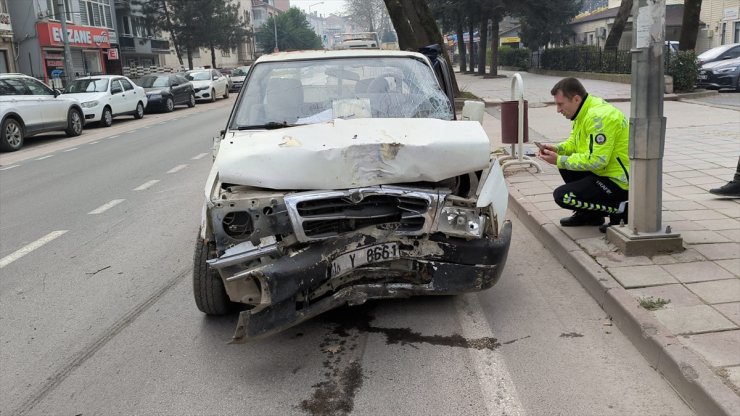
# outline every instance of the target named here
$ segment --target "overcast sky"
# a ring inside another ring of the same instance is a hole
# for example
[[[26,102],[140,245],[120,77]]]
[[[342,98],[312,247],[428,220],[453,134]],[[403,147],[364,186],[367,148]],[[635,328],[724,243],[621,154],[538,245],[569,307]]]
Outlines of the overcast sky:
[[[345,5],[345,0],[290,0],[291,7],[298,7],[308,14],[310,5],[310,12],[317,12],[321,15],[327,16],[332,13],[340,14],[344,11]]]

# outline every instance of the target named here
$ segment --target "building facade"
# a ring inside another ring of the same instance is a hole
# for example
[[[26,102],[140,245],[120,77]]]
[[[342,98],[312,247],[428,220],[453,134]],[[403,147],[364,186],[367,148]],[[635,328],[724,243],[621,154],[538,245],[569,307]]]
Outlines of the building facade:
[[[115,15],[111,4],[114,0],[6,0],[10,18],[13,23],[13,42],[17,52],[17,70],[59,87],[65,79],[88,74],[114,73],[120,66],[116,53],[117,35],[114,29]],[[71,74],[64,74],[64,45],[60,19],[65,19],[71,56]],[[57,2],[63,3],[62,8],[58,9]]]
[[[7,72],[17,72],[16,65],[16,57],[13,45],[13,29],[10,14],[9,14],[6,0],[0,0],[0,73]]]

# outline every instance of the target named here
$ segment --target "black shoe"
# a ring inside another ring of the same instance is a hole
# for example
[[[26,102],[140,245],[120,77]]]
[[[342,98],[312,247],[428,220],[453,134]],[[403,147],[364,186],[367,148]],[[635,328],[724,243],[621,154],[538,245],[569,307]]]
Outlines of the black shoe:
[[[734,198],[740,197],[740,182],[732,180],[734,181],[729,182],[721,187],[708,190],[709,192],[715,195],[725,197],[736,197]]]
[[[600,214],[583,211],[575,211],[571,217],[566,217],[561,219],[560,222],[561,226],[565,227],[584,226],[598,226],[604,223],[604,216]]]

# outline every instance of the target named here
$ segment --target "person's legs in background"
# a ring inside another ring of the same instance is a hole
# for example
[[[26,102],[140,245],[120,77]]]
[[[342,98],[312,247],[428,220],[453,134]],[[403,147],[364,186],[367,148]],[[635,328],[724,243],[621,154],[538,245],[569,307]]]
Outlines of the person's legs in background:
[[[740,197],[740,157],[739,157],[736,171],[733,180],[722,186],[722,187],[710,189],[709,192],[715,195],[725,197]]]

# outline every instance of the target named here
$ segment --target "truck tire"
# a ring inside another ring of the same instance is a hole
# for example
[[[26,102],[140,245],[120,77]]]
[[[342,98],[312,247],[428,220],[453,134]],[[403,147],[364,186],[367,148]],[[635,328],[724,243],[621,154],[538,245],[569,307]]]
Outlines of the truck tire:
[[[236,304],[230,301],[226,293],[223,281],[217,271],[209,267],[206,262],[207,259],[212,258],[215,251],[215,246],[213,243],[205,244],[200,237],[199,232],[195,244],[193,267],[193,286],[195,302],[198,309],[202,312],[208,315],[223,315],[228,314],[236,310]]]

